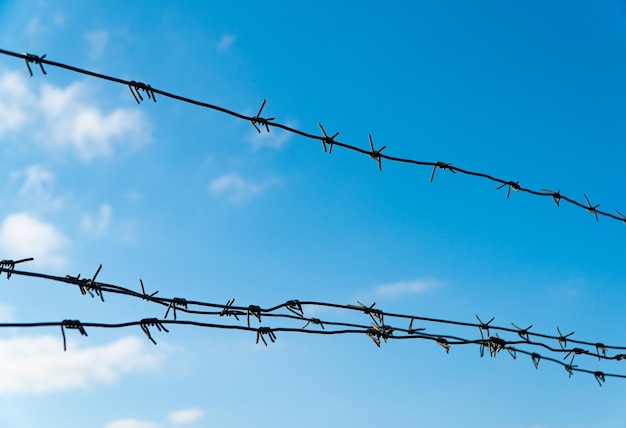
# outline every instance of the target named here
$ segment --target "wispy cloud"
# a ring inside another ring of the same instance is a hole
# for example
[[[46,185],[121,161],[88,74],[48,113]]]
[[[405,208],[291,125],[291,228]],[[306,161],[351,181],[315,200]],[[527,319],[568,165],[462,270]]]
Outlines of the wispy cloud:
[[[0,225],[0,250],[5,258],[15,259],[25,257],[34,257],[36,264],[43,266],[62,267],[66,262],[64,254],[69,242],[67,238],[50,223],[41,220],[27,213],[21,212],[8,215]]]
[[[1,303],[0,304],[0,322],[4,322],[7,323],[15,321],[14,312],[15,314],[15,308],[12,306],[7,304]]]
[[[209,185],[209,190],[211,194],[225,197],[232,202],[236,203],[243,202],[263,192],[271,186],[277,183],[278,179],[270,179],[259,182],[245,179],[236,173],[230,173],[221,176],[211,181]]]
[[[106,47],[107,47],[109,40],[109,33],[104,30],[95,30],[85,34],[84,38],[87,43],[89,51],[89,56],[93,59],[100,59],[102,56]]]
[[[99,208],[98,213],[94,215],[92,214],[86,214],[82,217],[81,224],[81,229],[85,232],[95,237],[99,237],[103,236],[110,226],[112,214],[112,208],[107,204],[102,204]]]
[[[39,16],[35,16],[31,17],[26,26],[25,31],[26,35],[33,37],[40,36],[43,34],[48,33],[53,27],[62,28],[65,24],[66,20],[64,15],[61,12],[51,13],[48,10],[44,16],[49,21],[45,22]]]
[[[192,408],[188,409],[184,409],[171,412],[168,415],[168,419],[171,423],[179,425],[184,424],[192,423],[197,421],[202,417],[204,413],[202,409],[198,408]]]
[[[420,294],[428,292],[442,285],[438,281],[430,280],[413,280],[411,281],[401,281],[393,283],[385,284],[379,286],[374,289],[374,293],[382,297],[388,297],[395,298],[408,295]]]
[[[13,171],[10,175],[10,181],[21,181],[18,191],[18,195],[23,202],[27,202],[27,206],[32,207],[40,211],[56,211],[61,208],[64,202],[63,198],[54,196],[52,190],[56,178],[53,172],[50,171],[41,165],[36,164],[17,171]]]
[[[112,421],[106,424],[103,428],[158,428],[161,426],[156,423],[147,421],[143,421],[136,419],[129,418],[127,419],[120,419]]]
[[[75,82],[66,87],[57,87],[43,82],[37,91],[34,83],[27,84],[23,73],[5,72],[0,75],[0,138],[11,136],[22,137],[27,141],[34,140],[51,150],[70,150],[86,161],[99,157],[112,155],[119,150],[135,150],[150,140],[148,121],[140,110],[128,108],[115,108],[108,112],[101,109],[96,103],[97,97],[92,86],[82,81]]]
[[[40,23],[40,18],[35,16],[36,17],[33,17],[29,20],[25,30],[27,34],[33,36],[38,34],[42,32],[43,28],[41,22]]]
[[[231,34],[223,34],[219,41],[216,43],[216,47],[218,51],[224,51],[230,49],[236,40],[235,36]]]
[[[63,390],[84,389],[99,384],[109,384],[118,381],[123,374],[158,369],[164,360],[164,355],[146,350],[147,346],[143,340],[135,337],[126,337],[106,345],[83,348],[77,348],[74,341],[69,340],[67,352],[63,352],[60,338],[49,336],[38,336],[34,337],[18,337],[0,340],[0,394],[38,394]]]
[[[251,145],[254,150],[258,150],[263,148],[280,149],[290,140],[293,134],[281,129],[272,129],[272,132],[264,132],[258,133],[255,131],[250,132],[250,133],[246,139]]]

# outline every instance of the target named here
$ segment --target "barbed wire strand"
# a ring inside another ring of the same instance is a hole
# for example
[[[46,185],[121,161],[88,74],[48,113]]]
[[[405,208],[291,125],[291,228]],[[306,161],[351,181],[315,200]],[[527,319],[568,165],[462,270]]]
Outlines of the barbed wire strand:
[[[47,74],[43,66],[44,64],[104,80],[125,85],[129,88],[134,100],[139,104],[144,100],[140,92],[144,92],[149,100],[156,102],[156,94],[172,99],[224,113],[233,117],[250,122],[257,132],[261,133],[261,128],[265,128],[266,132],[270,132],[270,128],[277,128],[310,139],[316,140],[321,142],[324,152],[332,153],[333,146],[338,146],[368,156],[376,162],[379,170],[382,170],[382,160],[415,165],[431,167],[430,182],[434,179],[435,173],[438,169],[486,179],[498,184],[497,189],[507,188],[507,200],[512,191],[526,193],[536,196],[551,198],[559,208],[561,201],[565,201],[592,214],[596,220],[601,216],[622,222],[626,225],[626,216],[617,210],[613,213],[597,209],[601,204],[591,205],[587,195],[583,193],[584,203],[562,194],[559,190],[555,191],[547,189],[536,190],[521,186],[518,181],[506,180],[485,173],[468,170],[448,163],[439,161],[433,162],[392,156],[382,153],[386,146],[376,150],[372,140],[372,136],[368,134],[370,146],[369,150],[335,140],[339,132],[329,137],[320,122],[317,124],[323,135],[314,134],[276,122],[274,117],[262,117],[261,115],[266,103],[264,99],[255,116],[248,116],[223,107],[179,95],[155,88],[148,84],[131,80],[127,80],[95,72],[47,59],[45,54],[41,56],[28,53],[18,53],[6,50],[0,48],[0,54],[19,58],[25,61],[29,74],[33,77],[33,72],[30,63],[39,65],[43,74]]]
[[[360,302],[345,305],[326,302],[292,300],[267,308],[256,305],[234,306],[235,299],[230,299],[224,304],[198,301],[176,297],[172,298],[156,297],[155,293],[147,294],[141,280],[141,293],[128,288],[93,280],[101,270],[101,264],[92,278],[87,279],[69,275],[64,277],[34,272],[14,270],[16,265],[33,259],[0,260],[0,274],[24,276],[59,282],[79,287],[81,294],[102,297],[105,292],[143,300],[167,308],[162,319],[152,317],[139,320],[117,323],[83,322],[75,319],[47,322],[15,323],[0,323],[0,328],[14,327],[25,328],[57,326],[61,328],[64,350],[67,350],[65,329],[76,329],[82,336],[87,336],[86,328],[117,328],[139,326],[150,341],[156,345],[156,341],[150,331],[150,326],[160,332],[169,332],[165,325],[185,325],[209,328],[256,332],[256,343],[268,344],[277,340],[276,333],[286,332],[325,335],[367,335],[378,347],[389,340],[399,340],[414,339],[431,341],[442,347],[448,354],[452,347],[460,345],[478,345],[481,358],[487,349],[492,358],[505,349],[514,359],[520,354],[529,356],[537,369],[541,359],[557,363],[566,369],[570,376],[575,372],[593,374],[601,386],[606,377],[626,378],[626,374],[611,373],[595,370],[590,370],[573,365],[574,356],[586,356],[611,361],[626,360],[625,352],[607,356],[607,351],[626,351],[626,346],[616,346],[577,340],[571,337],[574,332],[563,334],[557,326],[557,335],[540,334],[529,331],[532,326],[522,329],[513,324],[513,328],[492,325],[494,318],[485,323],[476,315],[478,323],[424,317],[416,315],[386,312],[375,307],[375,303],[368,306]],[[311,307],[330,307],[347,313],[368,315],[371,325],[328,320],[305,316],[305,309]],[[413,328],[415,321],[426,323],[478,329],[481,338],[469,339],[450,334],[427,333],[425,327]],[[210,316],[224,320],[246,318],[246,325],[223,323],[219,324],[180,318],[180,314]],[[286,326],[267,326],[264,318],[300,323],[300,327]],[[541,348],[553,354],[565,355],[562,359],[539,354],[530,348]],[[491,335],[492,331],[513,335],[514,339],[506,339]],[[250,324],[251,319],[266,325],[257,327]],[[408,327],[398,327],[395,321],[406,323],[408,319]],[[536,339],[556,342],[558,347],[550,345]],[[213,308],[213,312],[192,307]],[[568,343],[586,347],[568,347]],[[174,319],[167,319],[170,309]],[[394,326],[389,325],[388,320],[394,321]],[[320,327],[314,329],[310,325]]]

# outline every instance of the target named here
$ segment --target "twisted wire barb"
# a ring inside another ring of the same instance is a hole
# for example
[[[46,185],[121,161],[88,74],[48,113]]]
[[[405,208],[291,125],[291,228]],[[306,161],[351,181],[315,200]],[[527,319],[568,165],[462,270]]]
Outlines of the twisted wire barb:
[[[521,186],[518,181],[506,180],[485,173],[467,170],[442,161],[433,162],[392,156],[381,153],[385,146],[375,151],[371,137],[368,133],[370,144],[369,150],[335,140],[339,132],[329,138],[322,126],[318,123],[322,136],[314,134],[276,122],[274,117],[268,118],[260,117],[267,100],[263,100],[260,108],[255,116],[248,116],[219,106],[161,90],[144,83],[130,81],[83,69],[66,64],[45,59],[46,55],[40,56],[27,53],[22,54],[6,50],[0,48],[0,54],[19,58],[24,60],[31,76],[33,75],[29,63],[39,64],[43,73],[47,74],[43,68],[44,64],[78,73],[128,86],[135,101],[139,103],[144,100],[139,91],[144,92],[148,98],[156,102],[155,93],[168,98],[217,111],[251,123],[257,132],[261,132],[260,126],[265,128],[267,132],[273,127],[307,138],[320,141],[325,152],[331,153],[334,145],[371,157],[377,163],[379,170],[382,170],[382,159],[399,163],[405,163],[420,166],[432,167],[430,182],[432,182],[437,169],[448,170],[453,173],[459,173],[470,176],[478,177],[498,183],[497,190],[507,186],[507,198],[510,197],[511,190],[530,194],[536,196],[551,198],[559,208],[561,200],[575,206],[593,214],[596,220],[601,216],[622,222],[626,225],[626,216],[614,209],[615,214],[610,212],[599,210],[599,204],[592,206],[587,196],[583,194],[585,202],[581,202],[561,194],[560,190],[555,192],[547,189],[535,190]]]
[[[155,293],[148,295],[142,285],[141,293],[124,287],[95,281],[101,265],[92,279],[86,281],[69,275],[62,277],[33,272],[15,270],[13,264],[3,260],[0,264],[0,273],[39,278],[80,287],[81,294],[95,296],[97,290],[142,300],[154,305],[165,306],[167,310],[163,319],[150,318],[120,323],[83,322],[69,319],[58,322],[18,323],[1,323],[0,327],[39,327],[60,326],[63,339],[63,347],[66,351],[66,340],[65,329],[75,329],[87,337],[86,328],[116,328],[139,326],[148,339],[157,345],[149,328],[155,328],[160,332],[169,332],[167,325],[186,325],[209,328],[248,331],[256,334],[256,343],[267,345],[276,341],[278,332],[326,335],[363,335],[372,340],[378,348],[389,340],[424,340],[440,345],[447,354],[455,346],[470,345],[478,346],[481,358],[487,349],[493,359],[505,349],[513,359],[517,359],[518,354],[530,356],[532,364],[537,368],[541,359],[563,366],[569,376],[577,372],[592,374],[600,386],[609,377],[626,379],[626,375],[582,368],[573,364],[575,356],[590,357],[594,360],[615,361],[626,360],[626,346],[615,346],[597,342],[587,342],[572,338],[573,331],[564,335],[557,326],[557,336],[530,332],[532,325],[524,329],[512,324],[513,328],[493,325],[494,317],[485,323],[476,315],[477,323],[464,322],[388,312],[375,307],[375,303],[368,305],[361,303],[345,305],[325,302],[292,300],[267,308],[256,305],[234,306],[235,298],[223,304],[176,298],[157,297]],[[357,317],[366,315],[371,323],[324,320],[314,317],[307,317],[305,309],[311,307],[325,307],[334,308]],[[437,332],[427,332],[425,327],[413,327],[415,322],[479,330],[480,338],[471,339]],[[299,322],[296,326],[283,325],[255,327],[250,325],[250,316],[261,323],[262,317],[286,323]],[[237,323],[212,323],[189,319],[180,319],[180,314],[217,318],[221,320],[233,320]],[[542,355],[532,349],[539,348],[562,357]],[[174,312],[174,319],[166,319],[170,309]],[[246,317],[245,325],[238,324],[241,315]],[[317,325],[319,329],[306,329],[310,325]],[[399,325],[409,320],[406,328]],[[498,332],[512,337],[500,337]]]

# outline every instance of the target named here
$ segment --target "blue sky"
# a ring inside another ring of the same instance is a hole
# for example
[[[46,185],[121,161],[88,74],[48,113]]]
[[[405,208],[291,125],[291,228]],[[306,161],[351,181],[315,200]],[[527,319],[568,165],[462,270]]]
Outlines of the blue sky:
[[[430,168],[383,162],[381,172],[369,157],[337,147],[325,154],[320,143],[276,130],[259,134],[245,121],[162,97],[137,105],[126,87],[47,66],[45,77],[35,65],[32,79],[20,59],[0,56],[0,190],[0,259],[36,258],[25,269],[49,273],[91,276],[101,262],[100,280],[139,290],[139,278],[158,295],[223,303],[235,297],[237,304],[271,306],[292,299],[354,304],[357,300],[389,311],[468,322],[495,317],[495,326],[533,325],[532,331],[556,335],[556,327],[578,339],[624,346],[624,223],[604,218],[598,222],[583,209],[526,194],[506,191],[483,179],[438,171],[430,184]],[[154,2],[6,1],[0,3],[0,47],[127,79],[254,116],[264,98],[264,114],[281,123],[318,135],[317,122],[342,142],[369,149],[368,133],[386,155],[451,164],[511,180],[533,189],[548,188],[583,202],[583,193],[603,210],[626,212],[626,188],[623,176],[626,84],[626,3],[615,0],[588,2],[448,2],[325,2]],[[592,376],[576,373],[570,380],[561,366],[542,361],[537,371],[527,357],[480,358],[477,347],[455,347],[447,354],[429,341],[391,341],[378,348],[364,336],[326,337],[283,333],[268,348],[255,344],[254,333],[171,326],[169,334],[154,334],[159,346],[153,346],[138,328],[88,331],[88,338],[69,332],[65,354],[58,329],[1,329],[0,334],[0,425],[14,427],[158,428],[227,426],[390,426],[543,428],[600,426],[624,428],[626,381],[610,378],[600,389]],[[75,287],[15,276],[1,284],[0,317],[5,322],[77,320],[118,322],[163,316],[160,306],[112,295],[105,303],[79,295]],[[626,374],[622,363],[580,358],[574,362],[587,369]],[[457,334],[476,339],[479,331],[425,324],[433,334]],[[343,313],[319,310],[314,317],[342,320]]]

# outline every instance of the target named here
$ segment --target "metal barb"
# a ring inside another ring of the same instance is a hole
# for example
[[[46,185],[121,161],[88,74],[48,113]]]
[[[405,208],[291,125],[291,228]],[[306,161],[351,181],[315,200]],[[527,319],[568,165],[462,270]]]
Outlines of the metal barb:
[[[507,186],[507,199],[509,199],[511,190],[518,191],[520,190],[519,181],[515,182],[511,181],[504,183],[497,187],[496,189],[500,189],[504,187],[505,186]]]
[[[511,323],[518,331],[518,335],[523,339],[527,341],[529,341],[529,334],[528,330],[534,325],[531,325],[525,329],[522,329],[514,324],[515,323]]]
[[[47,74],[43,67],[42,61],[46,56],[46,54],[40,57],[36,55],[27,53],[24,53],[24,59],[28,70],[31,77],[33,76],[33,73],[29,63],[34,63],[39,65],[43,74],[45,75]]]
[[[226,304],[223,308],[219,315],[222,316],[226,315],[227,316],[234,316],[237,321],[239,321],[238,314],[234,311],[231,308],[235,300],[233,297],[232,299],[228,300]]]
[[[541,189],[542,191],[551,193],[551,196],[557,207],[561,206],[560,205],[560,198],[561,200],[560,190],[556,191],[557,192],[547,189]]]
[[[538,369],[538,367],[541,357],[540,355],[536,353],[532,353],[531,356],[532,362],[536,369]]]
[[[32,258],[28,258],[19,260],[9,260],[5,259],[0,261],[0,276],[2,272],[6,272],[7,281],[11,276],[15,268],[16,263],[17,264],[34,260],[34,258],[30,257]]]
[[[605,376],[603,372],[599,371],[595,371],[594,374],[594,376],[600,387],[601,385],[602,387],[602,383],[605,382]]]
[[[435,340],[437,344],[444,348],[447,354],[448,352],[449,354],[450,346],[448,342],[445,338],[439,337],[438,336]]]
[[[146,294],[144,286],[142,279],[139,279],[142,291],[143,299],[144,300],[149,301],[149,298],[151,298],[155,296],[158,292],[159,291],[156,291],[153,293],[149,295]]]
[[[80,333],[80,334],[84,336],[88,336],[83,326],[79,320],[71,320],[63,320],[60,327],[62,332],[64,353],[67,349],[66,342],[65,328],[72,329],[77,329]]]
[[[375,343],[377,347],[380,347],[380,336],[378,332],[373,328],[368,328],[365,333],[368,337]]]
[[[158,345],[151,335],[148,327],[151,326],[156,327],[158,331],[164,331],[167,333],[170,331],[156,318],[145,318],[140,321],[140,326],[142,330],[151,342],[155,345]]]
[[[323,329],[325,329],[323,323],[320,319],[316,318],[309,318],[306,323],[302,328],[303,329],[304,329],[310,324],[318,325]]]
[[[291,312],[296,315],[300,317],[304,317],[303,312],[302,306],[299,300],[290,300],[285,303],[285,307]]]
[[[600,343],[597,343],[595,344],[596,352],[599,361],[601,359],[600,354],[601,351],[602,355],[602,356],[606,358],[606,347],[604,344]]]
[[[167,318],[170,309],[172,309],[174,320],[178,319],[177,318],[176,310],[177,306],[182,307],[186,309],[188,307],[187,300],[183,298],[173,298],[167,308],[164,318]]]
[[[247,313],[247,323],[249,328],[250,326],[250,315],[252,315],[257,318],[258,321],[261,322],[261,308],[258,306],[254,305],[250,305],[248,308]]]
[[[392,327],[387,325],[382,324],[380,325],[374,321],[371,326],[375,330],[378,337],[383,339],[386,343],[388,338],[392,336],[394,331],[396,329]]]
[[[562,350],[563,349],[564,350],[567,345],[567,337],[572,336],[570,335],[574,334],[574,330],[569,333],[565,335],[562,334],[557,325],[557,331],[559,334],[558,338],[557,339],[559,344]]]
[[[423,328],[419,328],[415,329],[413,328],[413,324],[414,318],[411,318],[407,332],[411,335],[411,334],[415,334],[420,331],[424,331],[427,329]]]
[[[384,324],[384,315],[382,311],[378,309],[374,309],[376,302],[372,303],[369,307],[365,305],[359,301],[357,301],[358,305],[357,308],[361,309],[364,313],[370,315],[371,319],[375,322],[382,324]]]
[[[581,348],[573,348],[573,349],[568,351],[563,359],[567,359],[571,354],[573,358],[574,354],[575,355],[587,354],[589,352]]]
[[[589,200],[586,195],[586,194],[583,193],[583,195],[587,203],[588,207],[586,208],[587,212],[593,213],[596,220],[597,221],[598,221],[597,208],[601,205],[599,204],[592,206]]]
[[[85,284],[85,282],[80,280],[81,274],[79,274],[76,276],[72,276],[68,274],[69,275],[65,275],[64,279],[71,281],[72,284],[78,285],[80,291],[82,295],[84,295],[89,294],[93,299],[94,295]]]
[[[387,147],[385,146],[381,147],[378,151],[374,149],[372,138],[370,133],[368,135],[370,146],[371,151],[369,153],[370,158],[371,158],[377,162],[379,170],[382,170],[381,159],[381,152]]]
[[[568,372],[568,378],[571,378],[573,374],[574,369],[579,366],[575,365],[573,365],[574,356],[573,354],[569,364],[564,365],[565,370]]]
[[[150,85],[139,82],[134,81],[130,81],[128,84],[129,89],[135,100],[139,105],[143,100],[143,98],[138,90],[143,90],[148,98],[153,100],[153,102],[156,102],[156,98],[154,93]]]
[[[251,119],[250,122],[252,125],[257,131],[259,133],[261,132],[259,128],[258,129],[257,124],[262,125],[264,125],[268,133],[270,131],[268,123],[276,118],[272,117],[273,118],[261,118],[260,115],[265,105],[266,101],[265,99],[264,99],[258,112],[256,116]]]
[[[82,280],[85,281],[87,286],[94,289],[96,295],[100,297],[102,302],[104,302],[103,294],[102,291],[95,281],[96,278],[100,271],[102,267],[102,264],[100,264],[92,278],[88,280]]]
[[[339,135],[339,132],[337,132],[331,137],[328,136],[325,131],[321,124],[322,123],[318,123],[318,127],[319,127],[323,135],[322,141],[322,145],[325,153],[326,151],[327,153],[327,146],[326,146],[328,143],[328,154],[332,153],[333,144],[335,143],[334,139]]]
[[[497,353],[506,347],[506,341],[498,337],[489,337],[488,344],[491,358],[492,357],[496,357]]]
[[[482,339],[484,339],[482,331],[485,330],[488,336],[489,336],[489,325],[495,318],[496,317],[492,317],[487,323],[483,323],[479,317],[475,314],[476,319],[479,321],[479,325],[478,326],[480,334]]]
[[[431,174],[430,178],[430,182],[432,183],[435,173],[436,169],[438,169],[438,168],[443,170],[447,169],[451,171],[452,173],[456,173],[454,169],[453,170],[452,165],[453,164],[436,161],[434,165]]]
[[[259,339],[261,339],[265,346],[267,346],[267,342],[263,336],[267,335],[273,344],[276,340],[276,336],[275,334],[270,327],[259,327],[257,330],[256,342],[257,344],[259,343]]]

